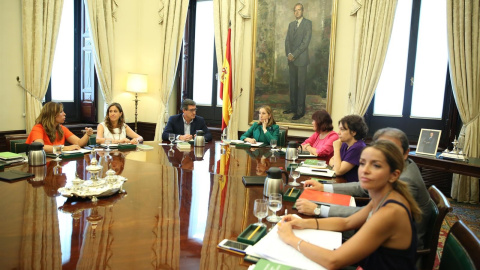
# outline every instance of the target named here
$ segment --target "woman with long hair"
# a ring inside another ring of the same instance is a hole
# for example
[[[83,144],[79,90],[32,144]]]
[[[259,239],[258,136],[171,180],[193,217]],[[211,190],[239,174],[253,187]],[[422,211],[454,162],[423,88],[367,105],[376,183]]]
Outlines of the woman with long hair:
[[[118,103],[113,103],[108,106],[107,111],[104,122],[100,123],[97,127],[97,132],[96,143],[100,144],[104,143],[106,138],[112,139],[112,143],[126,143],[137,144],[143,140],[143,138],[132,130],[129,126],[125,124],[124,116],[122,106]],[[132,138],[131,140],[126,137]]]
[[[249,143],[254,143],[261,142],[269,144],[272,139],[278,140],[279,136],[279,127],[276,123],[273,116],[271,107],[267,105],[264,105],[259,108],[259,120],[252,125],[249,130],[246,131],[239,139]]]
[[[87,145],[89,136],[93,134],[93,130],[90,128],[85,128],[86,132],[82,138],[79,138],[72,133],[69,129],[62,125],[65,121],[66,115],[63,109],[63,104],[55,102],[48,102],[43,107],[39,115],[36,120],[36,124],[32,129],[27,139],[26,144],[30,144],[33,142],[41,142],[44,146],[44,150],[49,153],[53,152],[53,145],[64,145],[66,141],[72,145],[64,146],[63,150],[75,150],[79,149],[83,146]]]
[[[312,122],[313,130],[316,132],[302,143],[302,148],[308,151],[312,154],[320,158],[324,158],[328,161],[333,155],[334,150],[333,147],[333,142],[337,140],[339,137],[337,133],[333,131],[332,118],[326,110],[320,110],[313,113],[312,118]]]
[[[384,140],[378,140],[361,152],[360,166],[358,171],[361,187],[368,190],[371,200],[363,209],[348,217],[344,218],[335,217],[320,219],[299,219],[290,215],[283,218],[278,227],[278,234],[283,241],[295,248],[305,256],[328,269],[335,269],[358,263],[364,269],[415,269],[416,242],[417,238],[414,219],[421,219],[421,211],[417,203],[412,196],[406,183],[398,179],[405,163],[399,148],[394,143]],[[292,229],[316,229],[338,231],[343,231],[359,229],[357,233],[336,250],[328,250],[309,243],[307,239],[301,239],[293,233]]]

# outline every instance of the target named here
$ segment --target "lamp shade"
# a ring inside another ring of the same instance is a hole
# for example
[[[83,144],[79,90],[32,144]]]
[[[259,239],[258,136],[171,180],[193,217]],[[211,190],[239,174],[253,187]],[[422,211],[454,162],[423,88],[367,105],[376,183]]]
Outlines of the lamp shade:
[[[147,92],[147,75],[145,74],[141,74],[129,73],[128,76],[127,82],[127,86],[126,90],[130,92],[140,93],[144,93]]]

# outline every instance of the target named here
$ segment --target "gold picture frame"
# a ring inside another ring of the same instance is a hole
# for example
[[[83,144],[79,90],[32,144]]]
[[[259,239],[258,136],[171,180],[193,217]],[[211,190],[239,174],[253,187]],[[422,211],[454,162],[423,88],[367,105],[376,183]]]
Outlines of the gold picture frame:
[[[298,129],[311,129],[311,114],[320,109],[325,109],[331,114],[332,101],[335,41],[337,9],[337,0],[306,0],[302,2],[289,0],[255,0],[255,4],[253,20],[253,46],[251,86],[249,110],[249,124],[258,119],[258,108],[263,105],[268,105],[272,108],[275,121],[280,125]],[[311,38],[307,47],[308,57],[305,106],[304,115],[299,119],[292,120],[297,113],[283,113],[290,108],[289,67],[285,47],[285,42],[289,25],[295,20],[294,8],[297,3],[301,3],[304,8],[303,15],[311,25]]]

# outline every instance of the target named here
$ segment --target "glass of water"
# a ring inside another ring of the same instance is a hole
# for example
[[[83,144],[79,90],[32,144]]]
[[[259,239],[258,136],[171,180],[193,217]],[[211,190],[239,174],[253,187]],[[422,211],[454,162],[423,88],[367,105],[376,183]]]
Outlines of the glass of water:
[[[272,152],[276,150],[277,142],[277,140],[276,139],[272,139],[270,140],[271,150]]]
[[[109,151],[111,150],[110,147],[111,142],[112,144],[112,139],[110,138],[105,138],[105,142],[104,142],[107,147],[105,150],[105,151]]]
[[[54,145],[53,148],[53,152],[56,156],[56,159],[53,160],[58,162],[62,160],[60,157],[60,156],[62,153],[63,147],[65,146],[61,145]]]
[[[277,217],[276,212],[282,208],[282,195],[278,193],[273,193],[269,195],[268,205],[269,209],[273,212],[273,215],[267,217],[267,221],[277,223],[275,222],[279,222],[281,219],[282,218],[278,216]]]
[[[254,202],[254,214],[258,219],[258,223],[255,223],[254,225],[266,227],[266,225],[262,223],[262,219],[268,216],[268,201],[265,199],[256,199]]]
[[[221,140],[223,145],[227,144],[225,142],[227,139],[227,134],[226,133],[222,133],[221,136]]]

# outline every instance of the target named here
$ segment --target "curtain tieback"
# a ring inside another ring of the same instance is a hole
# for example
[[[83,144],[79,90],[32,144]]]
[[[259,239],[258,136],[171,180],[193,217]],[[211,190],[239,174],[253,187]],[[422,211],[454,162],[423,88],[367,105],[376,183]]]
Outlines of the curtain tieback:
[[[473,122],[477,120],[480,116],[480,111],[478,114],[469,121],[466,123],[462,125],[466,127],[469,125]]]
[[[19,86],[21,88],[41,103],[43,99],[44,98],[40,98],[35,95],[30,91],[24,87],[21,83],[20,79],[17,75],[17,86]]]

